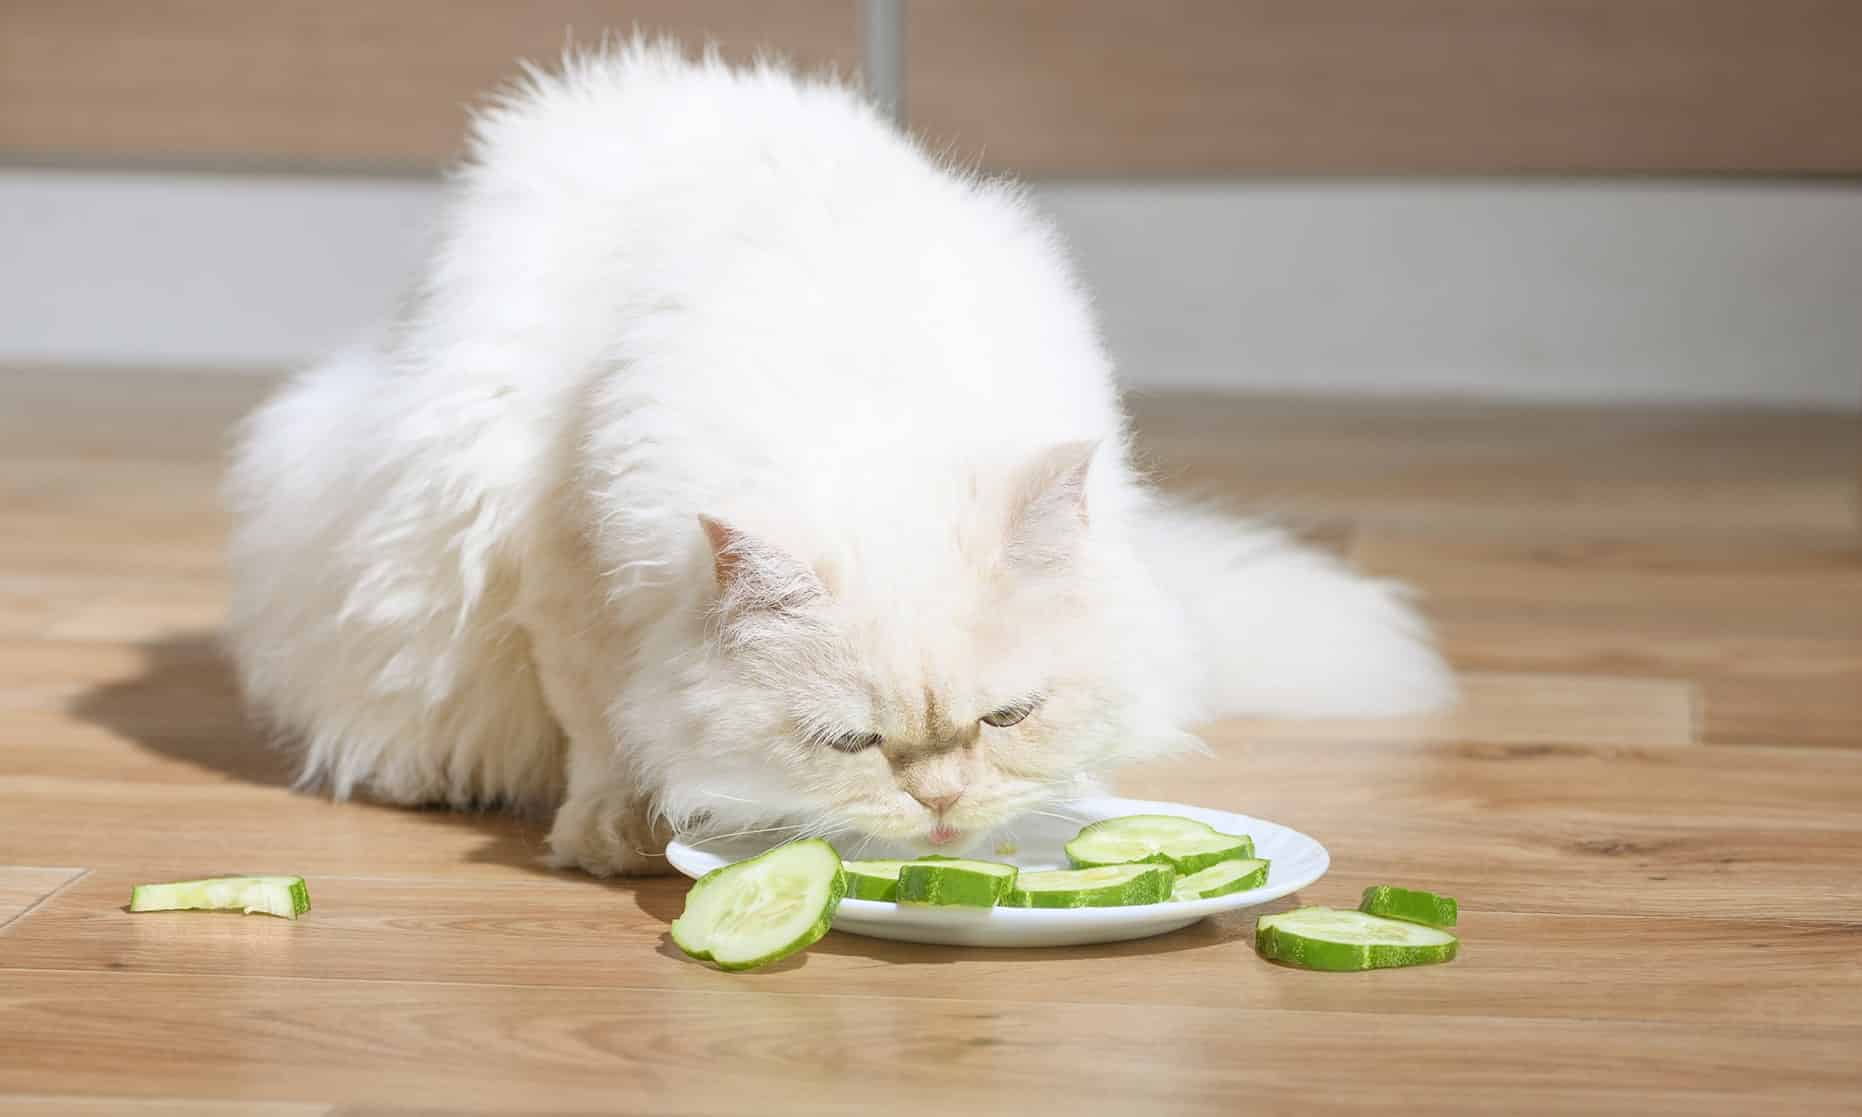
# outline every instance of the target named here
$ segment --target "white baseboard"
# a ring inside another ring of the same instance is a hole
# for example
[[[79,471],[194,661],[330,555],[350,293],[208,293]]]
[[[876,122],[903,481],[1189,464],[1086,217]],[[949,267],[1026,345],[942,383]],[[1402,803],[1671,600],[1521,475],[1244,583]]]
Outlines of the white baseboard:
[[[1049,183],[1037,191],[1072,243],[1127,381],[1137,387],[1611,401],[1739,402],[1783,406],[1862,408],[1862,185],[1766,182],[1291,181],[1201,184]],[[229,367],[294,365],[342,342],[391,310],[418,265],[440,189],[434,182],[389,179],[17,170],[0,171],[0,360]]]

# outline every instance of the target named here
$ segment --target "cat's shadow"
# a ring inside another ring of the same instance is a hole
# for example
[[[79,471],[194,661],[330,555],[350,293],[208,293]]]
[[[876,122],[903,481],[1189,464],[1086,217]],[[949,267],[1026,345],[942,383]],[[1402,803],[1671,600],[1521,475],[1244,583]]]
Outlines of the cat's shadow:
[[[1254,916],[1291,905],[1285,899],[1269,908],[1214,916],[1180,930],[1146,939],[1059,947],[1009,948],[950,947],[880,939],[846,933],[832,933],[810,948],[810,953],[858,957],[880,965],[906,966],[990,962],[1038,964],[1052,962],[1118,958],[1136,955],[1150,956],[1216,948],[1232,949],[1237,940],[1251,938]]]
[[[290,759],[284,752],[266,745],[264,731],[250,720],[240,695],[234,670],[221,648],[217,631],[191,631],[166,635],[137,645],[142,660],[136,674],[99,683],[72,698],[65,709],[74,718],[100,727],[147,750],[236,781],[270,787],[288,787],[293,780]],[[357,800],[352,809],[376,811],[418,811],[440,822],[470,829],[484,839],[467,855],[470,862],[497,864],[552,877],[576,876],[543,863],[545,822],[515,817],[503,811],[456,811],[442,807],[411,808]],[[664,888],[640,889],[639,903],[651,914],[668,922],[678,914],[679,898]],[[581,877],[592,884],[631,890],[631,882]]]

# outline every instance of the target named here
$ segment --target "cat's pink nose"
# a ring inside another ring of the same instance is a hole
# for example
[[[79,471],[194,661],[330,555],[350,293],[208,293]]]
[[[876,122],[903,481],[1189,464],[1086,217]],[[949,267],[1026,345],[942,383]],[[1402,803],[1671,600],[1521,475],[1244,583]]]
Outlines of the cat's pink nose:
[[[962,789],[931,795],[913,793],[915,798],[933,812],[940,815],[949,811],[961,798],[963,794]]]

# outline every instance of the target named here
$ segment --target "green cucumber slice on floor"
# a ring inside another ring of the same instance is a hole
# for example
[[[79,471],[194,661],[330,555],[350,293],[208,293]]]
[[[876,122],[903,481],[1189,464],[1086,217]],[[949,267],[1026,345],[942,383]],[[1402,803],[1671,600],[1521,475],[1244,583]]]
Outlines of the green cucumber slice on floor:
[[[909,861],[900,868],[896,898],[899,903],[944,906],[992,907],[1001,902],[1013,888],[1017,877],[1016,866],[993,862],[963,859]]]
[[[755,857],[718,868],[700,878],[688,892],[683,913],[673,922],[670,933],[673,941],[684,953],[729,971],[749,970],[778,960],[810,946],[826,933],[847,885],[840,857],[825,840],[813,839],[781,845]]]
[[[1251,858],[1255,849],[1249,836],[1222,834],[1204,822],[1170,815],[1136,815],[1104,820],[1089,825],[1064,847],[1070,862],[1076,869],[1140,862],[1168,864],[1180,875],[1191,875],[1225,860]]]
[[[1046,908],[1115,907],[1158,903],[1170,899],[1175,873],[1169,866],[1150,863],[1135,863],[1079,869],[1019,873],[1014,888],[1002,902],[1006,906]]]
[[[259,913],[293,919],[311,910],[304,878],[296,876],[230,876],[186,881],[137,885],[132,888],[129,910],[133,912],[176,910],[238,911],[247,914]]]
[[[893,901],[897,899],[898,879],[901,868],[908,863],[902,860],[858,860],[842,862],[847,878],[846,899]]]
[[[1458,904],[1453,898],[1425,891],[1405,889],[1392,886],[1372,886],[1364,890],[1359,910],[1369,914],[1435,927],[1451,927],[1458,922]]]
[[[1333,971],[1356,971],[1447,962],[1457,956],[1458,939],[1447,931],[1356,911],[1317,907],[1307,907],[1259,918],[1256,925],[1256,949],[1263,957],[1306,969]]]
[[[1176,878],[1171,899],[1182,901],[1210,898],[1260,887],[1266,883],[1269,871],[1269,862],[1261,859],[1233,859],[1220,862],[1196,873]]]

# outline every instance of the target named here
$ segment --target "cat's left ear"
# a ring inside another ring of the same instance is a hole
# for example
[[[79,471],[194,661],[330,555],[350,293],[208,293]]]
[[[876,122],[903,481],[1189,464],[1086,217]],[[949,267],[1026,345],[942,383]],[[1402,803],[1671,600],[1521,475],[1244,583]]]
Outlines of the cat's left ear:
[[[714,518],[700,514],[699,522],[709,543],[720,595],[721,610],[728,615],[798,610],[826,596],[826,586],[810,568],[781,549]]]
[[[1070,557],[1088,522],[1087,479],[1101,443],[1097,440],[1061,443],[1044,451],[1025,470],[1010,525],[1008,551],[1011,561],[1018,566],[1040,568],[1061,565]]]

